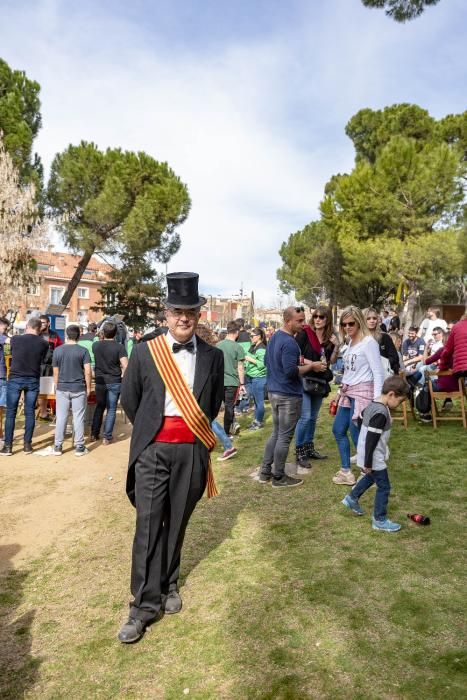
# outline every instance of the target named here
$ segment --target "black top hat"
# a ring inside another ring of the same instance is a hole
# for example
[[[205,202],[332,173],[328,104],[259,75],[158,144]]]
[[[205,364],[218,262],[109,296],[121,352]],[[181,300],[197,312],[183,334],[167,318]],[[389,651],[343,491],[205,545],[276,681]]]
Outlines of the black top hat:
[[[176,272],[167,274],[166,278],[167,282],[168,295],[164,302],[165,305],[169,307],[189,309],[203,306],[207,302],[206,298],[199,296],[198,289],[199,274],[190,272]]]

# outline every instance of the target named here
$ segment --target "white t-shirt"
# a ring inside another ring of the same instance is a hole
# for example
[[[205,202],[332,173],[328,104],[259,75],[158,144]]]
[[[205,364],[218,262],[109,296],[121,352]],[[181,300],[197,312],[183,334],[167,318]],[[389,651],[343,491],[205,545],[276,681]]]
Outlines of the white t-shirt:
[[[425,342],[429,340],[433,337],[432,333],[434,328],[438,327],[442,328],[446,333],[447,329],[447,322],[443,319],[437,319],[433,320],[426,318],[422,323],[420,329],[420,337],[424,338]]]
[[[343,383],[352,386],[366,382],[374,382],[374,398],[378,398],[381,394],[382,387],[384,380],[384,372],[381,360],[380,349],[376,340],[370,336],[366,336],[354,346],[351,341],[344,354],[344,372],[342,380]]]

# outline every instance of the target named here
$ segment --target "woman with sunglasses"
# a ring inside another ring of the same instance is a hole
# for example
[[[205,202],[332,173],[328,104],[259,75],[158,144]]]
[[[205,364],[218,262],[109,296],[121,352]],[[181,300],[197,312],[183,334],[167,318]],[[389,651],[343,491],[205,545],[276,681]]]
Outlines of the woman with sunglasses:
[[[350,464],[350,450],[349,433],[356,448],[359,432],[357,421],[361,413],[372,400],[380,396],[384,379],[384,375],[378,342],[372,337],[361,311],[357,306],[350,306],[343,310],[340,320],[340,333],[343,341],[347,338],[348,342],[344,357],[344,373],[339,397],[337,413],[333,425],[333,433],[339,450],[341,462],[341,468],[332,479],[335,484],[355,485],[355,478],[351,471]]]
[[[265,331],[261,328],[257,327],[252,330],[251,335],[252,344],[246,354],[245,359],[245,369],[246,377],[249,387],[249,392],[253,397],[255,405],[255,417],[252,423],[248,428],[250,431],[257,430],[263,427],[264,413],[264,395],[265,391],[267,370],[265,364],[266,345],[267,343]]]
[[[310,325],[305,325],[303,330],[298,333],[296,339],[301,351],[302,356],[313,363],[311,371],[303,376],[319,378],[329,382],[334,378],[328,365],[336,363],[339,346],[339,342],[334,333],[331,308],[320,304],[312,313]],[[309,470],[311,468],[310,459],[325,459],[326,455],[321,454],[314,446],[314,437],[317,420],[324,396],[304,392],[303,395],[301,416],[297,424],[295,432],[296,459],[297,469]]]
[[[387,374],[392,373],[396,375],[399,374],[400,366],[399,357],[393,341],[389,334],[381,330],[379,326],[379,316],[377,312],[374,308],[370,307],[362,311],[364,315],[368,329],[373,337],[378,343],[380,350],[380,355],[386,360],[391,372],[387,372]],[[383,366],[386,364],[383,360]]]

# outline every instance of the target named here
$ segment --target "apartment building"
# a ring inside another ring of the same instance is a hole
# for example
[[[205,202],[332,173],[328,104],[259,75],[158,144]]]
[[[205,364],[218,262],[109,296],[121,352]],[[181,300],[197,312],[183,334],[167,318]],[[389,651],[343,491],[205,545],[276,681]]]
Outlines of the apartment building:
[[[62,252],[36,251],[34,255],[37,262],[37,282],[29,288],[25,299],[18,312],[17,321],[25,321],[32,311],[44,312],[49,304],[59,304],[68,283],[72,277],[80,260],[80,256]],[[92,321],[98,321],[104,316],[101,312],[92,311],[91,307],[101,300],[99,290],[107,280],[111,271],[112,267],[93,256],[90,261],[68,305],[63,313],[66,319],[66,323],[75,322],[82,324]]]

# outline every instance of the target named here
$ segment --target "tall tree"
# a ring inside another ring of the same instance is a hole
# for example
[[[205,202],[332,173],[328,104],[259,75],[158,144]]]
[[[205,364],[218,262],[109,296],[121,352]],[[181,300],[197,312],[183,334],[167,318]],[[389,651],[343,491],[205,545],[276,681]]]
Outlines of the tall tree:
[[[398,22],[405,22],[419,17],[424,11],[426,7],[436,5],[440,0],[361,0],[364,6],[372,8],[385,9],[385,14]]]
[[[333,176],[326,186],[321,208],[321,220],[292,235],[280,250],[284,263],[278,274],[279,280],[300,292],[298,296],[305,299],[306,282],[331,277],[326,286],[337,285],[337,298],[340,303],[352,301],[360,305],[381,304],[399,290],[405,290],[407,310],[406,319],[410,322],[419,296],[426,289],[449,290],[462,288],[465,266],[462,244],[465,239],[465,195],[464,188],[467,164],[467,113],[449,116],[437,122],[425,111],[415,105],[395,105],[380,111],[362,110],[349,121],[347,132],[354,142],[356,150],[356,165],[350,174]],[[325,274],[320,264],[324,243],[332,247],[333,256],[326,261],[327,269]]]
[[[20,182],[33,182],[36,187],[36,193],[39,194],[42,186],[43,170],[39,156],[33,153],[33,142],[41,126],[40,101],[39,97],[40,87],[38,83],[26,77],[25,72],[11,69],[5,61],[0,58],[0,132],[3,132],[4,146],[12,158],[19,175]]]
[[[190,198],[186,187],[166,163],[160,163],[143,152],[133,153],[111,148],[102,153],[94,143],[81,142],[78,146],[71,145],[62,153],[57,155],[52,164],[47,193],[47,199],[51,212],[56,218],[58,228],[68,246],[82,253],[82,257],[61,301],[67,305],[82,276],[92,255],[97,252],[105,253],[122,258],[126,256],[133,258],[150,254],[157,260],[166,261],[178,250],[180,243],[177,227],[185,221],[190,209]]]
[[[144,257],[133,257],[125,256],[120,267],[113,271],[110,279],[100,290],[101,300],[93,309],[103,311],[105,315],[123,314],[127,325],[135,330],[142,330],[148,327],[153,321],[156,313],[160,311],[162,294],[164,289],[164,283],[163,276],[157,273],[153,268],[150,260]]]
[[[27,185],[21,184],[18,171],[0,136],[0,308],[4,314],[9,309],[15,309],[25,297],[29,285],[35,281],[36,265],[33,254],[34,250],[43,246],[46,241],[46,229],[44,224],[40,223],[35,194],[35,187],[31,182]]]

